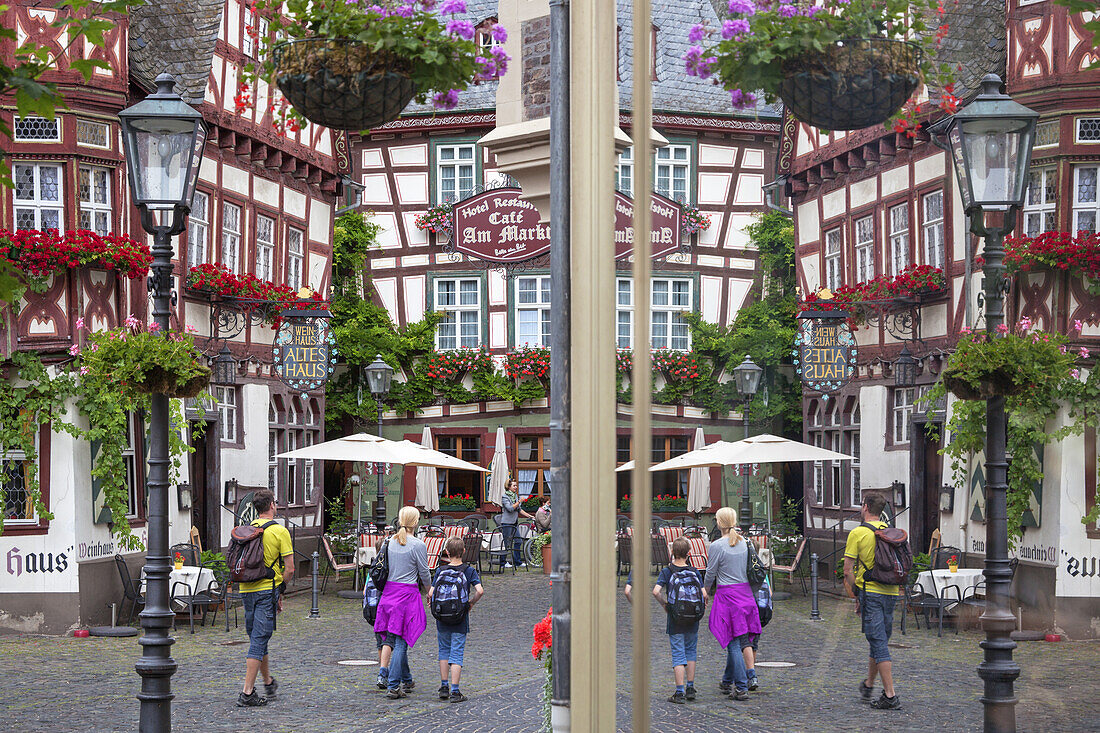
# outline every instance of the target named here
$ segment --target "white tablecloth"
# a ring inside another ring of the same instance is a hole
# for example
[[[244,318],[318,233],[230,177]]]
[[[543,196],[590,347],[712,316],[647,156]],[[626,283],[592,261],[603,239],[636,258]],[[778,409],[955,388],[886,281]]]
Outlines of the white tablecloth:
[[[173,593],[173,597],[180,595],[192,595],[196,593],[206,591],[210,584],[214,579],[211,569],[185,565],[180,569],[172,569],[169,581],[169,590]],[[142,574],[142,586],[141,593],[145,593],[144,568]],[[177,587],[176,583],[186,583],[186,589],[181,585]]]
[[[938,569],[919,573],[917,580],[926,593],[942,597],[944,589],[951,585],[958,588],[960,596],[967,595],[970,589],[983,579],[983,570],[974,568],[960,568],[954,574],[947,569]],[[954,591],[950,591],[948,597],[955,598]],[[984,590],[979,594],[984,596]]]

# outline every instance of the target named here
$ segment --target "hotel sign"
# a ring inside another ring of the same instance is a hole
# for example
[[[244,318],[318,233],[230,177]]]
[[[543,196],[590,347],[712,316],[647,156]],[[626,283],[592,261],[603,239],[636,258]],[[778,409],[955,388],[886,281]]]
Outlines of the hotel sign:
[[[856,348],[854,336],[848,323],[848,312],[838,311],[803,311],[797,315],[801,322],[795,339],[794,362],[804,386],[809,390],[819,392],[826,396],[843,388],[853,377],[856,364]]]
[[[495,188],[472,196],[453,205],[453,246],[456,251],[481,260],[502,263],[515,263],[544,255],[550,251],[550,225],[542,221],[539,213],[533,205],[521,197],[521,190],[517,188]],[[659,258],[677,251],[680,245],[682,210],[677,202],[654,193],[651,198],[653,257]],[[620,260],[634,252],[633,214],[634,202],[622,193],[615,192],[615,257]]]

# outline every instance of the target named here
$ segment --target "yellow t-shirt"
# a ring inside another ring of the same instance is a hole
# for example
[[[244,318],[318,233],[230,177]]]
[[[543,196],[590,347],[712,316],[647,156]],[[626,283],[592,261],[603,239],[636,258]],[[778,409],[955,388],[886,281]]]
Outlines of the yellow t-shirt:
[[[282,573],[283,563],[276,561],[280,558],[285,558],[293,554],[293,549],[291,536],[288,530],[280,524],[276,523],[267,528],[263,534],[264,556],[265,566],[272,567],[275,574],[274,579],[263,579],[256,581],[244,582],[240,583],[240,592],[244,593],[271,590],[273,586],[281,585],[283,578]],[[261,518],[257,518],[250,523],[254,526],[262,526],[272,520]]]
[[[855,567],[855,589],[864,590],[863,576],[866,568],[872,567],[874,563],[875,539],[874,533],[866,527],[861,526],[852,530],[848,536],[845,549],[844,557],[853,559]],[[868,592],[895,596],[899,594],[899,586],[882,584],[872,581],[868,581],[865,590]],[[880,521],[870,523],[878,529],[885,528],[887,523]]]

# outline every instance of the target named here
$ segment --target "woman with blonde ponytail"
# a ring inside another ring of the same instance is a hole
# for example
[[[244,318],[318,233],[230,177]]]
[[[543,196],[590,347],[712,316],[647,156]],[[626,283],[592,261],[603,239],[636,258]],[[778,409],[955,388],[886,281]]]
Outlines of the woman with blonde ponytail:
[[[388,668],[379,669],[379,684],[386,683],[388,687],[388,698],[395,699],[406,697],[406,690],[413,688],[413,682],[408,662],[408,651],[427,627],[426,615],[421,595],[431,587],[431,583],[425,543],[415,536],[420,516],[416,507],[406,506],[401,509],[398,516],[398,528],[394,537],[387,541],[383,551],[387,552],[389,572],[378,606],[375,623],[375,632],[385,639],[382,643],[393,649]]]
[[[747,700],[749,686],[741,643],[744,637],[762,633],[758,608],[748,581],[748,543],[737,530],[737,513],[731,507],[721,507],[716,513],[717,526],[722,535],[709,545],[704,589],[717,585],[708,624],[710,631],[727,652],[727,662],[720,689],[731,692],[730,699]]]

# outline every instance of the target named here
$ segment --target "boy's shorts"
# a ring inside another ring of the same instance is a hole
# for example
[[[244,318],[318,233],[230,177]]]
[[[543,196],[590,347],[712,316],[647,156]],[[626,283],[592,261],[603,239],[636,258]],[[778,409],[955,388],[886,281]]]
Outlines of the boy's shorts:
[[[391,633],[381,633],[375,632],[375,635],[377,648],[380,652],[384,646],[388,646],[392,649],[395,644],[395,634]]]
[[[758,648],[760,634],[747,633],[738,638],[742,650],[751,647],[755,652]]]

